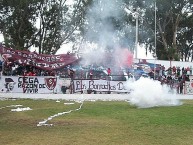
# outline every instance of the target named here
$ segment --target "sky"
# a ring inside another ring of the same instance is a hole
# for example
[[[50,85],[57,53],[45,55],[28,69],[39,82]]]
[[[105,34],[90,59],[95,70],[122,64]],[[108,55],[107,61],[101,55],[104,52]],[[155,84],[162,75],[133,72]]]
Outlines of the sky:
[[[146,57],[146,54],[145,49],[139,46],[138,47],[138,58],[141,59],[154,59],[151,53],[148,53]],[[72,44],[66,44],[64,45],[58,50],[56,54],[63,54],[67,53],[67,52],[72,50]],[[0,42],[3,42],[4,40],[2,34],[0,34]],[[34,48],[30,49],[33,51],[36,49]]]

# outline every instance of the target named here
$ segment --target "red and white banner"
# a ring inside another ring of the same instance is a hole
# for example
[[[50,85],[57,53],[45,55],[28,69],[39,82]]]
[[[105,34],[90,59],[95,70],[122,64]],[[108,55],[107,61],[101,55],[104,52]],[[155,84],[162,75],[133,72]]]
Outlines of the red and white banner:
[[[37,54],[36,52],[24,51],[14,50],[10,48],[5,48],[1,46],[0,47],[0,53],[4,61],[10,61],[14,62],[17,61],[21,64],[27,65],[31,65],[44,70],[53,70],[61,68],[65,66],[73,63],[77,61],[78,61],[78,59],[75,54],[69,54],[53,55]]]

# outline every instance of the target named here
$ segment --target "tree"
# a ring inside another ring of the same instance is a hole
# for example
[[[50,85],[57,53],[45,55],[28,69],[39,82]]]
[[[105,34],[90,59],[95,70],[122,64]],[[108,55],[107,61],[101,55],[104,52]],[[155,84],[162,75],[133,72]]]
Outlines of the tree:
[[[70,5],[66,4],[66,0],[58,0],[56,1],[42,1],[38,7],[39,7],[39,17],[40,21],[39,25],[38,38],[39,38],[36,42],[36,44],[39,48],[39,53],[43,53],[48,54],[48,53],[55,54],[64,42],[65,43],[72,41],[74,42],[76,39],[76,34],[75,36],[76,30],[77,32],[79,28],[82,23],[82,13],[83,5],[82,0],[78,0],[74,1],[74,3]]]
[[[193,27],[192,29],[193,23],[193,15],[191,15],[187,13],[186,16],[187,17],[182,17],[182,21],[179,26],[180,28],[180,32],[179,30],[177,37],[178,35],[177,40],[180,42],[178,47],[179,49],[180,54],[181,58],[182,59],[186,61],[190,60],[193,61],[193,44],[192,46],[193,39]]]
[[[1,16],[0,25],[1,25],[0,30],[3,33],[5,42],[5,46],[10,47],[17,49],[26,50],[32,46],[39,47],[39,53],[48,54],[55,54],[58,49],[60,48],[63,43],[67,43],[70,41],[75,41],[76,37],[75,33],[79,28],[82,22],[82,18],[84,6],[85,1],[81,0],[74,0],[74,2],[70,4],[67,3],[67,0],[31,0],[33,1],[25,0],[18,0],[16,1],[12,0],[8,1],[4,0],[0,2],[0,18]]]
[[[192,1],[188,0],[170,0],[172,1],[164,0],[158,0],[156,1],[157,7],[157,19],[155,20],[155,7],[153,1],[149,3],[148,4],[150,8],[148,8],[145,2],[142,8],[145,9],[145,14],[143,18],[144,22],[144,26],[146,31],[145,34],[149,34],[147,39],[143,40],[143,43],[145,43],[147,47],[154,51],[154,52],[158,58],[158,59],[175,60],[183,59],[181,53],[185,52],[186,56],[184,57],[186,57],[189,51],[187,48],[181,48],[188,44],[182,39],[190,29],[185,31],[187,32],[185,33],[181,33],[184,32],[184,28],[189,27],[185,22],[187,21],[188,15],[189,14],[191,13],[192,9]],[[155,30],[154,32],[155,26],[155,22],[156,20],[157,27],[156,25],[157,30],[156,37],[157,38],[157,42],[156,49],[152,46],[156,45],[154,43]]]
[[[36,2],[35,0],[31,1],[25,0],[18,0],[16,1],[12,0],[6,1],[8,0],[2,0],[0,3],[0,12],[1,18],[0,23],[1,27],[0,28],[0,32],[3,33],[4,38],[5,42],[4,42],[7,47],[11,47],[15,49],[18,49],[25,50],[31,46],[32,46],[35,38],[34,39],[34,34],[36,30],[35,25],[34,27],[35,22],[36,12],[36,6],[34,5]]]

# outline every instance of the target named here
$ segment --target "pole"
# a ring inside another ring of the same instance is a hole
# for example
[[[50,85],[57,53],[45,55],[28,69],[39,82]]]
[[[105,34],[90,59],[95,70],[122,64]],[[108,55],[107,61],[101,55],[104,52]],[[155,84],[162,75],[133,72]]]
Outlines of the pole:
[[[137,53],[138,43],[138,29],[139,23],[138,25],[139,21],[139,13],[136,11],[134,14],[134,16],[136,20],[136,34],[135,47],[135,59],[136,61],[138,57]],[[134,81],[135,79],[135,64],[134,67],[134,71],[133,73],[134,77]]]
[[[81,68],[81,73],[80,77],[81,81],[81,95],[82,93],[82,70]]]
[[[139,15],[136,11],[135,15],[136,19],[136,36],[135,49],[135,59],[137,59],[137,55],[138,41],[138,23]]]
[[[157,18],[156,7],[156,0],[155,3],[155,57],[154,70],[154,78],[155,80],[156,69],[156,65],[157,53],[156,44],[157,46],[156,39],[157,41],[156,37],[156,33],[157,33],[156,29],[157,21],[156,23]]]
[[[130,11],[125,7],[124,9],[127,14],[132,14],[136,21],[136,34],[135,47],[133,50],[133,51],[135,54],[135,60],[137,60],[138,56],[137,55],[138,41],[138,27],[139,23],[138,25],[139,18],[139,14],[136,10],[134,13]],[[135,79],[135,72],[133,72],[134,77]],[[133,67],[133,71],[135,71],[134,65]]]

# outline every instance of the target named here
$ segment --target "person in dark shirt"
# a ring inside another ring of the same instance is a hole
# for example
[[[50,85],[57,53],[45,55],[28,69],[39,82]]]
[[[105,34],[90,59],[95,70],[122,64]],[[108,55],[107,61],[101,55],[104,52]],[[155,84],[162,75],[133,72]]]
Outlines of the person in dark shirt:
[[[71,79],[72,80],[73,80],[74,74],[74,70],[72,68],[68,67],[68,74]]]
[[[179,86],[179,93],[182,94],[183,92],[184,80],[186,79],[182,76],[180,76],[179,78],[178,76]]]

